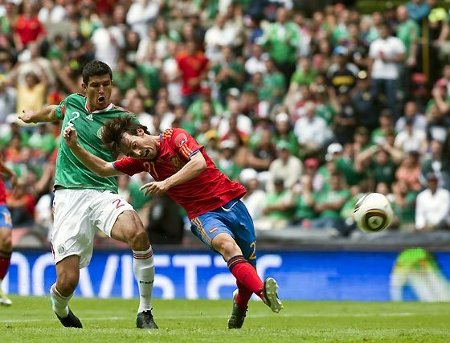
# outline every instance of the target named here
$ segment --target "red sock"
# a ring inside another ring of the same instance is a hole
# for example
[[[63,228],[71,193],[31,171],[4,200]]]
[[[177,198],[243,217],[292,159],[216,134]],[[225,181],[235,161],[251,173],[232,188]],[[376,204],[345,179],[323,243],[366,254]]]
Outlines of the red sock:
[[[3,280],[8,270],[10,263],[11,257],[11,253],[4,252],[0,251],[0,280]]]
[[[235,277],[240,284],[250,292],[254,293],[261,298],[263,297],[263,293],[262,295],[264,285],[262,279],[258,276],[254,267],[248,262],[245,259],[242,255],[238,255],[231,258],[227,263],[228,267],[231,272]]]
[[[248,304],[249,301],[253,293],[246,287],[238,281],[236,282],[238,289],[238,293],[235,299],[235,303],[236,303],[238,307],[245,310],[247,308]]]

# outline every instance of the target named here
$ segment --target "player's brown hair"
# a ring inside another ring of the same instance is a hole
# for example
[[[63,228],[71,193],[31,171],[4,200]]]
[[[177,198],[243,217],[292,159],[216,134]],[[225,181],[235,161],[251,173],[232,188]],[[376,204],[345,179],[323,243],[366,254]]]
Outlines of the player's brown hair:
[[[120,144],[124,133],[127,133],[131,135],[137,135],[137,130],[142,129],[145,133],[150,134],[146,126],[142,125],[137,121],[135,117],[130,115],[131,116],[124,116],[112,119],[106,121],[102,128],[102,132],[101,137],[103,144],[105,148],[111,151],[116,155],[120,154]]]

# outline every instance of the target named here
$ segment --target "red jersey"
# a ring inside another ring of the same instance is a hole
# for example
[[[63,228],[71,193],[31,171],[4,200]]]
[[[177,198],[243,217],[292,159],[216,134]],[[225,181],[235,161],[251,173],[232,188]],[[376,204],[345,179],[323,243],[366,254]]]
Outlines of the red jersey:
[[[231,180],[228,177],[218,170],[214,163],[205,152],[203,147],[199,145],[193,137],[188,134],[185,130],[177,128],[173,128],[164,131],[160,136],[160,148],[159,155],[153,160],[126,157],[114,162],[114,167],[121,172],[131,175],[144,171],[148,171],[156,181],[163,181],[177,172],[187,163],[192,155],[199,151],[206,160],[206,169],[196,177],[184,183],[171,188],[167,193],[172,199],[185,209],[190,219],[192,219],[207,212],[217,209],[232,200],[241,197],[246,193],[246,189],[239,183]]]
[[[178,66],[181,72],[182,76],[182,95],[184,96],[199,92],[201,85],[192,86],[188,84],[191,79],[199,77],[206,69],[208,65],[208,59],[200,51],[193,56],[191,56],[185,53],[180,53],[176,58]]]
[[[5,205],[6,203],[6,190],[4,182],[1,176],[0,178],[0,205]]]
[[[45,34],[45,30],[44,27],[37,17],[27,18],[23,16],[19,16],[16,21],[14,26],[14,30],[19,36],[22,44],[26,45],[37,40],[39,36]]]

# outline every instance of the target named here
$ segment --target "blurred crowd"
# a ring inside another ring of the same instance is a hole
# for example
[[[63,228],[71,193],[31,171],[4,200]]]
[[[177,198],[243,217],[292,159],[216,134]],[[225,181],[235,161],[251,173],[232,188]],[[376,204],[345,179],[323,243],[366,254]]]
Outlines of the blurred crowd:
[[[257,230],[318,230],[333,228],[340,236],[350,236],[355,227],[350,215],[360,193],[376,191],[387,195],[393,205],[395,217],[391,230],[425,231],[448,228],[450,215],[450,68],[449,11],[436,0],[413,0],[379,5],[381,10],[366,14],[353,7],[357,1],[321,1],[318,9],[303,10],[297,1],[287,0],[77,0],[0,0],[0,144],[3,161],[19,175],[18,185],[7,196],[15,229],[26,228],[44,242],[51,222],[52,184],[60,129],[59,122],[29,126],[18,122],[16,113],[58,103],[68,94],[81,91],[80,71],[88,60],[99,59],[109,64],[113,71],[114,88],[111,101],[137,114],[139,121],[155,134],[169,127],[183,127],[196,138],[226,175],[243,183],[249,191],[244,199],[254,219]],[[119,177],[119,189],[139,212],[152,237],[164,243],[181,243],[185,222],[184,214],[167,198],[145,198],[138,188],[149,180],[149,175],[142,174],[132,178]]]

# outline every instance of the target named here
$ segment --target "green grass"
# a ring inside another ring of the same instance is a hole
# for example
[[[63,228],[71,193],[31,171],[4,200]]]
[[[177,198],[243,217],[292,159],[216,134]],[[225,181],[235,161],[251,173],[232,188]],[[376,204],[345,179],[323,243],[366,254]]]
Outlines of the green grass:
[[[233,342],[251,343],[284,342],[399,342],[450,342],[450,303],[372,303],[350,302],[285,302],[285,309],[279,314],[274,314],[260,302],[251,302],[250,309],[243,330],[227,330],[226,325],[232,301],[192,300],[158,300],[154,302],[154,315],[160,329],[151,331],[141,330],[134,328],[136,300],[108,299],[84,299],[76,298],[71,301],[71,307],[83,322],[84,329],[67,329],[62,327],[51,311],[48,298],[36,297],[17,297],[11,297],[14,303],[12,307],[0,307],[0,342],[81,342],[85,343],[106,342],[116,343],[123,342],[214,342],[222,343]]]

